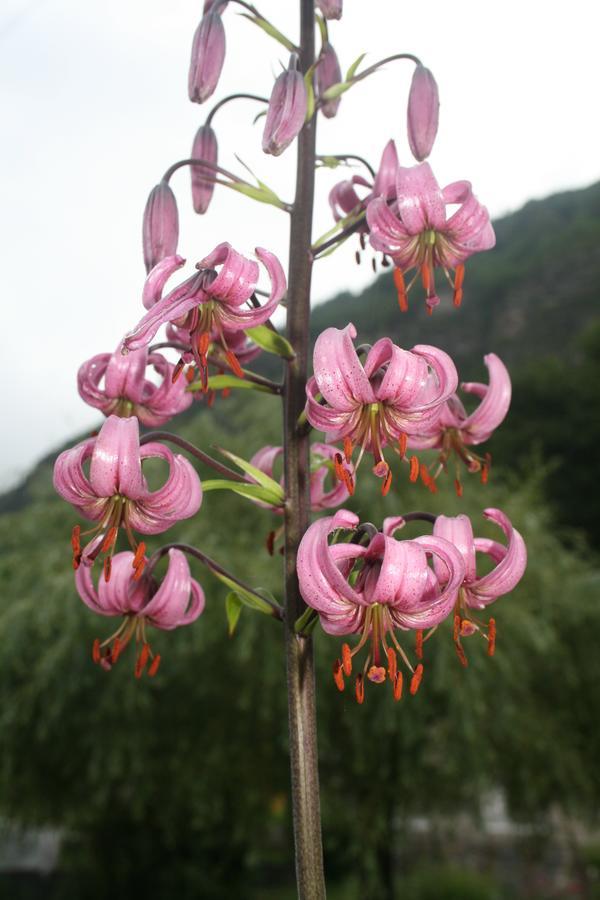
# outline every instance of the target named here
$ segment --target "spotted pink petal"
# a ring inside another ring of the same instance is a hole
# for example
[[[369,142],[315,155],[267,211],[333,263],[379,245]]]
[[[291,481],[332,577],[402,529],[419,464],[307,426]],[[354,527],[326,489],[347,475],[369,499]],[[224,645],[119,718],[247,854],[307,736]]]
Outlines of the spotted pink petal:
[[[416,235],[427,229],[443,231],[446,223],[446,217],[444,197],[428,163],[422,163],[412,167],[398,167],[396,190],[398,209],[401,220],[409,234]]]
[[[481,398],[481,402],[475,411],[463,420],[460,427],[469,443],[477,443],[487,440],[493,432],[502,422],[506,416],[511,403],[511,381],[508,371],[498,356],[492,353],[485,356],[484,361],[489,371],[489,386],[482,385],[475,383],[463,383],[461,387],[463,391],[473,394]]]
[[[155,491],[147,491],[129,510],[129,520],[133,529],[145,534],[157,534],[167,529],[176,522],[194,516],[202,504],[202,490],[200,480],[192,465],[181,455],[172,453],[169,448],[161,444],[153,442],[142,446],[140,455],[142,459],[151,458],[161,458],[169,464],[169,474],[164,485]]]
[[[246,302],[255,290],[259,275],[259,268],[256,262],[248,259],[233,249],[230,243],[223,242],[198,263],[199,268],[206,269],[213,269],[217,266],[222,266],[216,277],[206,289],[208,295],[231,307],[237,307]]]
[[[155,303],[132,330],[123,338],[123,348],[127,350],[136,350],[148,345],[160,327],[167,322],[179,319],[196,306],[206,301],[207,295],[204,290],[204,282],[203,273],[197,273]]]
[[[205,603],[204,593],[200,585],[191,578],[189,566],[185,555],[175,548],[168,551],[169,561],[167,572],[156,592],[140,612],[151,624],[160,629],[171,630],[179,626],[189,624],[197,619],[204,609]]]
[[[53,485],[58,494],[92,521],[96,521],[101,518],[105,510],[107,501],[105,497],[100,497],[94,492],[82,466],[91,458],[95,443],[95,439],[91,438],[61,453],[56,460],[53,473]]]
[[[314,351],[314,375],[319,391],[330,405],[337,411],[348,412],[354,409],[357,404],[374,403],[376,399],[368,378],[354,348],[353,340],[356,336],[356,328],[350,323],[345,329],[327,328],[317,338]]]
[[[484,511],[484,515],[502,528],[507,539],[507,545],[504,557],[491,572],[469,585],[468,598],[469,605],[483,607],[493,602],[496,598],[512,591],[521,579],[525,571],[527,563],[527,552],[525,543],[519,532],[513,528],[509,519],[500,509],[489,508]],[[495,548],[487,547],[488,551],[493,558],[497,558],[497,552]]]
[[[99,497],[111,497],[117,494],[121,494],[131,500],[137,500],[145,494],[146,490],[140,462],[139,429],[137,418],[122,418],[112,415],[105,421],[96,439],[91,457],[89,482],[94,493]]]
[[[366,216],[370,234],[370,243],[374,249],[390,256],[403,268],[410,268],[417,264],[418,254],[418,239],[407,229],[403,223],[393,211],[383,197],[376,197],[368,203],[366,210]]]
[[[146,278],[143,290],[142,299],[143,304],[146,309],[151,309],[161,298],[164,287],[171,275],[185,264],[185,259],[178,255],[171,255],[166,257],[159,262],[151,269]]]
[[[455,517],[449,517],[442,515],[438,515],[435,522],[433,532],[434,536],[443,538],[452,544],[462,555],[465,566],[465,580],[468,585],[476,579],[476,561],[474,539],[472,525],[468,516],[461,514]],[[448,579],[448,570],[440,558],[434,560],[434,568],[441,584],[445,584]]]
[[[463,259],[475,252],[490,249],[495,245],[495,234],[490,222],[488,210],[477,200],[473,193],[471,183],[467,181],[457,181],[444,188],[443,195],[445,204],[459,204],[459,209],[451,215],[446,224],[446,231],[452,242],[458,250]]]
[[[373,198],[382,196],[385,201],[395,196],[396,190],[396,181],[399,164],[398,156],[396,146],[394,140],[389,140],[383,151],[379,167],[377,171],[373,188]]]

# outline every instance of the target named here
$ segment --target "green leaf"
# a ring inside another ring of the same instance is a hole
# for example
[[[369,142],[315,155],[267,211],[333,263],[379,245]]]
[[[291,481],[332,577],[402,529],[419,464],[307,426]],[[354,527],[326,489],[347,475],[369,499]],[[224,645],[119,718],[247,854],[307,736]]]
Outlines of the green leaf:
[[[299,618],[294,622],[294,630],[296,634],[300,634],[309,635],[314,629],[318,620],[318,615],[313,608],[307,607]]]
[[[240,389],[253,390],[261,392],[271,393],[268,386],[255,383],[245,379],[240,379],[232,375],[223,374],[219,375],[210,376],[208,380],[208,389],[218,390],[227,389]],[[199,381],[193,383],[188,386],[187,391],[196,392],[202,390],[202,385]]]
[[[231,638],[233,635],[244,604],[236,592],[230,592],[227,596],[225,602],[225,607],[228,624],[228,633]]]
[[[273,615],[273,610],[269,603],[256,594],[250,592],[222,573],[211,570],[215,576],[235,593],[242,604],[247,607],[268,615]]]
[[[331,86],[321,95],[322,99],[327,100],[335,99],[348,90],[353,86],[353,81],[346,81],[337,83]]]
[[[208,492],[216,490],[229,490],[248,499],[256,501],[261,501],[270,505],[279,506],[282,504],[281,496],[282,490],[278,485],[279,492],[277,493],[257,484],[249,484],[221,479],[203,481],[202,486],[203,492]]]
[[[246,13],[242,13],[241,15],[263,30],[266,33],[285,47],[291,52],[298,51],[295,45],[267,20],[260,16],[256,16]]]
[[[245,329],[247,336],[263,349],[268,352],[279,356],[290,361],[295,358],[295,353],[290,343],[282,336],[265,325],[260,325]]]
[[[308,122],[313,117],[315,109],[315,96],[313,84],[313,71],[314,67],[311,67],[305,74],[304,79],[307,96],[307,108],[305,120]]]
[[[347,72],[345,80],[350,81],[354,76],[358,67],[364,58],[366,54],[363,53],[352,63]]]
[[[261,485],[268,490],[279,496],[279,505],[283,504],[285,497],[284,492],[279,483],[246,460],[227,450],[217,447],[216,449],[224,456],[231,461],[247,474],[249,475]]]
[[[265,186],[254,186],[244,182],[223,182],[224,185],[250,198],[266,204],[275,206],[281,209],[287,209],[287,206],[275,193]]]

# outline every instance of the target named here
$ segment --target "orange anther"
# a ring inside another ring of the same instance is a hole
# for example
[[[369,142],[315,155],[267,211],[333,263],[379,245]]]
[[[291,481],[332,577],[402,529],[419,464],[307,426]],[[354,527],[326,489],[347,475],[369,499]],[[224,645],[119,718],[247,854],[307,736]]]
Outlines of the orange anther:
[[[351,439],[347,435],[344,439],[344,455],[347,463],[351,461],[353,451],[353,447]]]
[[[98,664],[101,659],[101,654],[100,643],[99,639],[95,639],[93,643],[92,650],[92,658],[94,663]]]
[[[398,447],[401,459],[405,459],[407,447],[408,441],[408,437],[406,433],[401,433],[398,440]]]
[[[122,648],[122,644],[119,638],[115,638],[111,651],[111,663],[114,664],[116,663],[120,655]]]
[[[453,305],[458,308],[462,304],[463,293],[462,289],[454,290],[453,301]]]
[[[459,478],[455,478],[454,483],[455,490],[456,494],[459,498],[463,496],[463,487],[461,482]]]
[[[109,582],[110,580],[112,564],[112,558],[107,556],[104,560],[103,569],[104,578],[105,582]]]
[[[271,530],[268,534],[266,540],[266,549],[270,556],[274,555],[275,531]]]
[[[145,542],[141,541],[138,545],[132,562],[132,566],[134,569],[138,567],[143,560],[145,555],[146,547]]]
[[[456,643],[458,640],[460,632],[461,620],[460,615],[456,614],[455,613],[453,621],[453,641]]]
[[[420,266],[421,278],[423,287],[428,294],[431,287],[432,278],[431,280],[431,271],[429,266],[426,262]]]
[[[468,665],[468,661],[465,654],[464,650],[460,644],[456,642],[455,647],[458,658],[462,666],[466,668]]]
[[[454,274],[454,287],[455,291],[461,289],[463,284],[465,272],[465,267],[462,263],[456,266]]]
[[[221,396],[224,400],[225,399],[229,396],[231,392],[231,388],[223,388],[221,392]]]
[[[386,678],[386,672],[384,667],[374,665],[369,668],[367,675],[368,679],[372,682],[378,684],[383,682]]]
[[[345,480],[344,474],[345,470],[342,463],[342,457],[340,453],[336,453],[334,457],[334,472],[336,477],[340,482]]]
[[[72,530],[71,537],[71,544],[73,551],[74,556],[76,556],[80,553],[81,547],[80,540],[80,536],[81,530],[80,525],[75,525]]]
[[[488,625],[488,646],[487,650],[488,656],[492,657],[495,653],[496,639],[496,623],[494,618],[490,618]]]
[[[238,378],[243,379],[244,377],[244,373],[240,364],[233,351],[228,350],[225,355],[230,368]]]
[[[418,690],[422,680],[423,676],[423,666],[420,662],[417,666],[412,676],[410,684],[410,694],[414,696]]]
[[[150,648],[148,644],[144,643],[137,659],[135,667],[135,674],[136,678],[140,678],[143,672],[148,661],[150,653]]]
[[[188,384],[192,383],[195,377],[195,367],[192,365],[187,368],[185,375],[186,380]]]
[[[350,496],[353,496],[355,492],[355,484],[353,479],[351,475],[344,469],[344,483],[348,492]]]
[[[146,563],[146,562],[143,558],[137,567],[134,572],[133,579],[134,581],[138,581],[141,577],[143,573]]]
[[[489,469],[488,464],[484,463],[481,470],[480,480],[482,484],[487,484],[489,476]]]
[[[72,564],[73,570],[75,570],[76,571],[79,567],[81,560],[81,553],[80,553],[73,555]]]
[[[181,374],[185,364],[183,358],[180,358],[173,370],[171,378],[173,384],[176,382]]]
[[[213,390],[208,390],[207,395],[207,404],[210,409],[214,404],[216,396],[216,392]]]
[[[394,268],[393,273],[393,279],[397,291],[399,307],[402,312],[408,312],[408,303],[404,278],[402,271],[398,268]]]
[[[149,677],[154,677],[160,665],[161,659],[161,655],[157,654],[152,661],[148,669],[148,673],[147,673]]]
[[[102,545],[101,550],[102,553],[105,553],[109,551],[115,543],[118,531],[117,527],[113,526],[108,531]]]
[[[348,677],[351,675],[352,669],[352,657],[350,648],[348,644],[344,643],[342,646],[342,665],[344,674]]]
[[[415,652],[418,659],[423,659],[423,630],[419,629],[416,633],[416,647]]]
[[[342,667],[342,662],[338,659],[333,663],[333,676],[336,686],[340,692],[344,691],[345,687],[344,677]]]
[[[357,703],[360,705],[364,702],[365,691],[364,686],[364,679],[362,674],[359,674],[356,679],[355,688],[355,694]]]
[[[398,702],[401,698],[403,689],[403,677],[402,672],[398,671],[395,676],[393,684],[393,692],[394,700]]]
[[[388,674],[391,682],[395,684],[395,681],[398,669],[397,668],[397,660],[396,653],[394,649],[390,647],[387,650],[388,670]]]
[[[197,343],[198,352],[201,357],[205,357],[208,351],[210,343],[210,332],[203,332],[198,336]]]
[[[414,455],[410,458],[409,465],[410,463],[409,479],[412,483],[416,482],[419,475],[420,464],[418,458]]]
[[[388,494],[391,487],[392,481],[392,472],[390,468],[389,468],[382,485],[381,493],[384,497]]]

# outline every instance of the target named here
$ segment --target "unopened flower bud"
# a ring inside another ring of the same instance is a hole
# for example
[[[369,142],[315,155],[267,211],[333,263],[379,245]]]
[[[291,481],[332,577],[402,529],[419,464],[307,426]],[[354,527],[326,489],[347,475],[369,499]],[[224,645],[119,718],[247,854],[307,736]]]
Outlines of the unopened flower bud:
[[[177,202],[174,195],[168,184],[162,181],[152,189],[147,201],[143,218],[143,244],[144,262],[148,272],[161,260],[176,253],[179,232]]]
[[[214,192],[216,171],[200,165],[194,165],[190,168],[193,205],[196,213],[204,214],[207,210]],[[218,156],[218,147],[215,133],[211,126],[205,124],[198,129],[192,147],[192,158],[205,160],[216,165]]]
[[[439,116],[439,98],[437,84],[430,70],[419,64],[414,71],[409,94],[407,115],[408,137],[412,155],[420,162],[426,159],[429,155],[433,146],[437,132]]]
[[[214,8],[204,15],[195,33],[193,41],[188,81],[188,89],[189,97],[192,102],[202,103],[212,95],[217,85],[224,61],[226,44],[224,27],[218,11]]]
[[[228,0],[205,0],[203,14],[207,13],[212,10],[220,14],[225,10],[228,4]]]
[[[340,19],[342,15],[343,0],[316,0],[316,5],[320,10],[326,19]]]
[[[326,90],[335,84],[339,84],[342,80],[342,75],[337,55],[331,44],[328,42],[324,44],[321,57],[316,68],[316,90],[317,96],[322,97]],[[335,98],[323,101],[321,107],[321,111],[326,118],[332,118],[336,115],[341,99],[341,95]]]
[[[270,99],[266,119],[262,142],[262,148],[265,153],[277,156],[281,154],[298,135],[304,124],[307,108],[307,94],[303,76],[297,69],[297,54],[292,54],[289,68],[276,79]]]

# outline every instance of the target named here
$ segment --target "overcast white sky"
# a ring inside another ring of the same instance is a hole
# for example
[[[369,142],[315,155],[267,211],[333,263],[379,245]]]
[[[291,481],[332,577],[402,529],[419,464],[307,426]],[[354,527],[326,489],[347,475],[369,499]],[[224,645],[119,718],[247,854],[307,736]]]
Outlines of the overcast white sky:
[[[0,488],[10,485],[53,446],[99,419],[79,398],[75,386],[76,368],[88,356],[114,348],[122,334],[138,321],[144,273],[140,240],[141,217],[147,194],[171,162],[187,155],[195,131],[216,99],[237,90],[268,94],[286,52],[238,15],[232,3],[224,15],[229,47],[217,94],[202,107],[188,102],[186,84],[191,40],[202,10],[202,0],[3,0],[0,4],[0,91],[3,132],[0,177],[0,245],[3,250],[3,345],[0,362],[3,391],[3,436],[0,459]],[[430,161],[441,183],[467,177],[494,216],[519,207],[528,199],[593,182],[600,177],[598,97],[598,6],[588,0],[505,0],[497,5],[474,0],[368,0],[346,0],[343,21],[331,23],[330,36],[345,69],[363,50],[369,61],[400,51],[413,51],[435,72],[441,95],[441,129]],[[412,65],[396,63],[344,96],[337,119],[319,122],[319,152],[356,152],[376,162],[388,137],[395,137],[404,163],[411,161],[405,137],[405,106]],[[226,239],[246,254],[259,244],[287,257],[286,215],[220,189],[207,217],[193,216],[186,170],[172,180],[180,203],[180,252],[192,262]],[[293,149],[275,161],[260,152],[261,125],[252,126],[256,105],[242,102],[223,109],[215,119],[222,165],[234,168],[236,151],[252,169],[286,199],[292,199]],[[357,291],[373,277],[369,267],[356,268],[350,243],[316,267],[313,298],[318,302],[345,288]],[[259,0],[259,8],[294,39],[297,17],[295,0]],[[326,199],[330,186],[344,175],[320,173],[316,234],[331,227]]]

